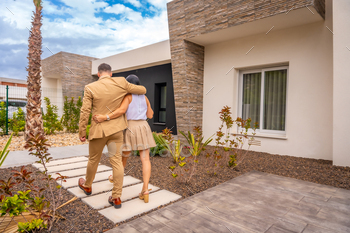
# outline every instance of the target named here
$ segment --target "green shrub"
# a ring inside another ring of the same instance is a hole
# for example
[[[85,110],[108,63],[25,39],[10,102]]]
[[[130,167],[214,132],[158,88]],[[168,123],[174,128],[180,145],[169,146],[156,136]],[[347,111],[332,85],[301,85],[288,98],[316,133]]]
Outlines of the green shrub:
[[[154,131],[153,133],[153,136],[155,140],[156,144],[156,147],[154,147],[150,148],[150,156],[153,157],[157,155],[162,155],[167,149],[158,141],[157,140],[157,135]],[[132,155],[137,156],[141,155],[140,154],[138,150],[137,151],[133,151],[132,154]]]
[[[9,129],[13,131],[17,137],[19,132],[23,132],[25,128],[25,116],[23,110],[20,108],[18,108],[18,111],[14,113],[13,114],[13,118],[9,120]]]
[[[44,220],[40,219],[33,219],[29,222],[19,222],[18,225],[18,232],[34,232],[36,230],[45,229],[47,228],[47,224],[44,223]]]
[[[58,108],[56,105],[52,105],[50,99],[47,97],[44,98],[44,99],[46,106],[46,114],[43,114],[44,127],[46,135],[47,134],[53,134],[56,132],[54,131],[59,131],[63,129],[63,128],[58,118]]]
[[[6,106],[5,102],[0,102],[0,130],[1,128],[2,132],[0,132],[0,134],[4,134],[6,130]]]
[[[74,97],[72,97],[69,102],[67,96],[65,96],[63,115],[61,119],[61,122],[68,132],[72,133],[76,133],[77,132],[79,128],[80,110],[82,106],[82,100],[80,96],[75,104],[74,99]]]
[[[91,125],[87,125],[86,132],[86,138],[90,137],[89,136],[89,133]]]

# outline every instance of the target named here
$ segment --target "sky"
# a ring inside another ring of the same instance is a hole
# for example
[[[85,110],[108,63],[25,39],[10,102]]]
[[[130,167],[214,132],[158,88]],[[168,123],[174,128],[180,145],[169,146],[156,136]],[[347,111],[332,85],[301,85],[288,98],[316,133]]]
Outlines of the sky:
[[[42,50],[42,60],[61,51],[101,58],[169,39],[166,4],[171,0],[48,0],[43,0],[43,20],[42,33],[43,41]],[[0,77],[20,79],[27,79],[27,63],[29,30],[31,26],[31,18],[35,8],[32,0],[0,0]]]

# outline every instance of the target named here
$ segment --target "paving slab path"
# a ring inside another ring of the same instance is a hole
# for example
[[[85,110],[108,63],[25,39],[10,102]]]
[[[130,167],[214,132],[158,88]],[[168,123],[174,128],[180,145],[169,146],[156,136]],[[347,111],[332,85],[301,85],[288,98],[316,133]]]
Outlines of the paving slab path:
[[[341,189],[333,187],[260,172],[250,172],[236,178],[163,208],[107,231],[109,233],[143,233],[202,232],[213,232],[240,233],[244,232],[289,233],[293,232],[302,233],[325,233],[350,232],[350,190]],[[108,208],[103,210],[108,213]],[[130,206],[134,203],[130,202]]]
[[[92,208],[97,210],[107,218],[116,223],[126,220],[143,213],[177,200],[181,198],[181,196],[166,190],[162,190],[159,188],[150,184],[149,188],[153,190],[150,193],[149,203],[145,203],[137,197],[142,188],[142,181],[126,174],[124,177],[122,194],[121,198],[122,202],[122,208],[116,209],[108,203],[108,198],[114,185],[108,181],[108,177],[112,174],[112,168],[104,165],[99,164],[96,176],[92,186],[92,194],[88,196],[78,187],[78,179],[85,176],[88,158],[82,156],[78,157],[54,160],[50,161],[47,165],[48,173],[55,177],[59,176],[55,173],[60,173],[61,175],[68,176],[67,181],[61,185]],[[33,166],[43,171],[44,169],[43,165],[34,163]]]

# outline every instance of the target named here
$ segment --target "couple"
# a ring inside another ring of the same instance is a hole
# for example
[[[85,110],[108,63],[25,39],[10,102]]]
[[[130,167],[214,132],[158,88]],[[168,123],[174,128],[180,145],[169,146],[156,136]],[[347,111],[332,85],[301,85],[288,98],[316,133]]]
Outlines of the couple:
[[[128,158],[133,150],[139,150],[142,163],[143,173],[143,187],[139,196],[146,204],[149,199],[149,191],[148,187],[151,171],[151,166],[149,158],[149,148],[156,146],[151,130],[146,120],[153,117],[153,111],[147,98],[144,94],[146,93],[146,88],[140,85],[139,78],[135,75],[129,75],[126,80],[124,77],[112,77],[111,66],[104,63],[98,67],[98,74],[99,80],[85,86],[84,92],[83,105],[80,112],[79,131],[79,137],[82,142],[86,142],[86,130],[91,110],[94,117],[91,126],[89,133],[89,157],[86,174],[86,180],[81,177],[77,183],[87,196],[92,193],[92,185],[104,147],[107,145],[109,159],[113,169],[113,175],[108,178],[113,183],[112,196],[108,197],[108,202],[116,208],[120,208],[124,173],[124,169]]]

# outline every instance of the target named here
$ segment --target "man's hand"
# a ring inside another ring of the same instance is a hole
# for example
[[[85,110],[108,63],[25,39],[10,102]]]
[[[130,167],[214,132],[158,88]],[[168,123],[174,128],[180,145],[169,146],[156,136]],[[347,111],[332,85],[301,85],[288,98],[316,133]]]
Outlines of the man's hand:
[[[107,119],[106,115],[102,115],[98,114],[93,116],[93,120],[97,123],[100,123],[107,120]]]
[[[85,142],[86,141],[86,137],[84,136],[85,137],[81,137],[80,140],[81,142]]]

